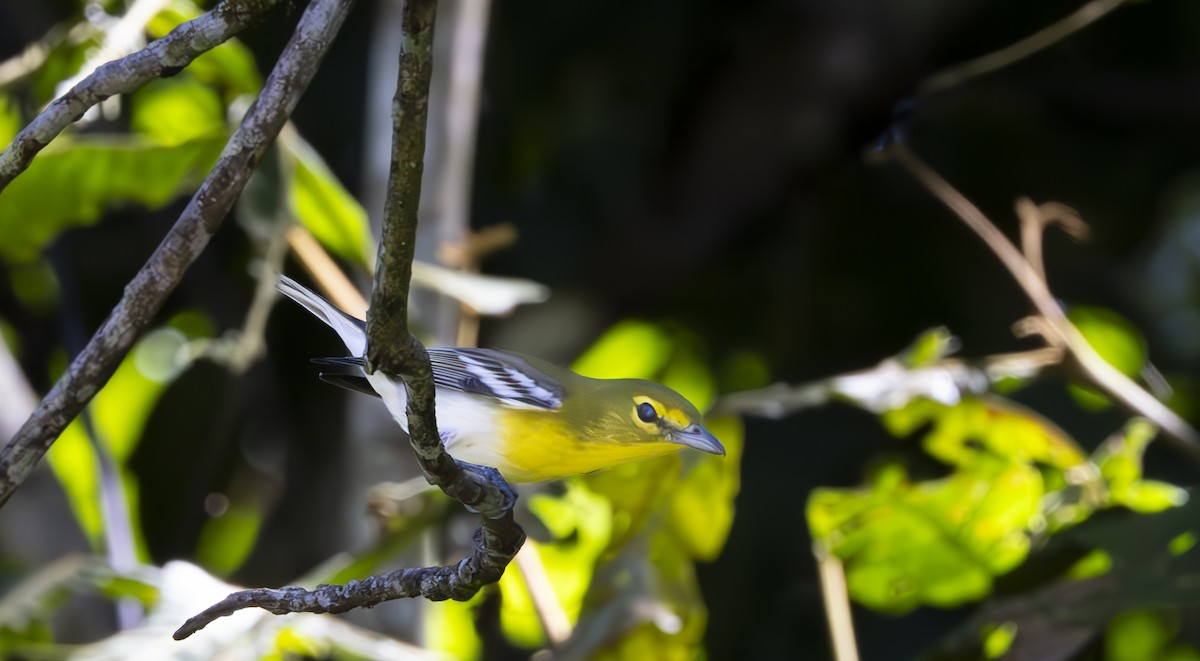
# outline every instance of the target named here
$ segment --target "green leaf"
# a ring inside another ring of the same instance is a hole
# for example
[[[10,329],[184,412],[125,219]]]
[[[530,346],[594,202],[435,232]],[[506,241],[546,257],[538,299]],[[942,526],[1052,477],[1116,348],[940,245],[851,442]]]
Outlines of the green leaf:
[[[1066,577],[1073,580],[1083,580],[1106,574],[1111,570],[1113,563],[1111,554],[1101,549],[1094,549],[1070,567],[1066,573]]]
[[[666,364],[671,355],[671,344],[669,335],[657,325],[647,322],[635,320],[626,320],[618,323],[611,328],[572,364],[572,369],[582,375],[594,378],[654,378]]]
[[[28,170],[10,184],[0,197],[0,235],[6,238],[0,245],[0,255],[14,261],[29,262],[64,229],[96,222],[109,207],[124,203],[136,203],[152,208],[161,207],[194,188],[215,162],[223,143],[222,138],[207,138],[170,146],[158,144],[144,138],[119,138],[108,135],[59,139],[35,159]]]
[[[228,576],[241,567],[253,549],[263,522],[263,513],[257,503],[235,502],[225,512],[208,520],[201,529],[200,535],[195,553],[198,563],[217,576]]]
[[[684,464],[692,464],[669,497],[667,526],[690,556],[702,561],[713,561],[719,556],[731,530],[735,513],[734,500],[740,488],[740,462],[743,445],[743,431],[741,421],[735,418],[720,418],[706,421],[707,428],[723,442],[727,452],[726,456],[692,454],[687,457]]]
[[[1129,422],[1123,432],[1105,441],[1094,453],[1092,459],[1108,488],[1108,504],[1112,506],[1123,506],[1137,512],[1152,513],[1179,506],[1187,502],[1188,494],[1186,490],[1168,483],[1143,479],[1143,468],[1142,463],[1145,450],[1157,433],[1157,429],[1149,422],[1139,417]]]
[[[1013,622],[1004,622],[1004,623],[987,627],[983,633],[983,645],[984,659],[999,659],[1005,657],[1015,640],[1018,630],[1017,624]]]
[[[133,130],[160,144],[172,146],[198,140],[213,138],[224,138],[227,133],[222,102],[212,89],[188,77],[181,76],[176,78],[152,81],[132,95],[130,123]]]
[[[424,628],[425,638],[424,645],[428,650],[444,653],[460,661],[474,661],[483,657],[483,646],[474,624],[475,612],[482,601],[485,591],[481,590],[470,600],[463,602],[449,600],[437,602],[426,602],[424,612]],[[515,571],[505,571],[506,575]]]
[[[560,607],[573,624],[577,621],[598,560],[610,543],[613,522],[612,507],[608,500],[588,490],[580,481],[565,481],[566,492],[559,498],[540,493],[531,498],[530,509],[556,538],[552,543],[540,544],[533,540],[526,541],[539,556]],[[500,618],[502,627],[511,641],[526,648],[544,645],[543,629],[521,571],[507,571],[499,583],[502,599]]]
[[[374,258],[374,249],[366,211],[341,184],[316,151],[297,136],[279,142],[281,147],[291,160],[291,173],[287,194],[288,204],[293,215],[331,252],[370,271]]]
[[[1139,661],[1158,658],[1173,637],[1159,616],[1149,611],[1133,611],[1120,614],[1112,619],[1106,631],[1104,640],[1105,658],[1109,661]]]
[[[8,94],[0,94],[0,144],[8,145],[20,130],[23,124],[17,103]]]
[[[136,510],[137,484],[125,469],[125,463],[136,448],[147,420],[163,391],[179,372],[181,350],[189,337],[175,328],[168,326],[150,332],[137,343],[102,389],[94,397],[88,408],[96,440],[115,462],[123,491],[131,510]],[[86,535],[97,549],[102,548],[103,520],[99,500],[99,461],[82,420],[78,418],[70,424],[48,452],[49,463],[67,495],[70,505]],[[140,529],[134,529],[135,536],[140,536]]]
[[[950,355],[957,349],[959,342],[946,327],[937,327],[926,331],[916,338],[913,343],[902,352],[898,357],[902,364],[909,368],[917,368],[931,365]]]
[[[1147,355],[1145,340],[1135,325],[1119,314],[1106,308],[1082,306],[1072,306],[1067,315],[1070,320],[1102,358],[1126,375],[1132,377],[1137,376],[1145,364]]]
[[[1105,308],[1082,306],[1073,306],[1068,312],[1068,318],[1102,358],[1127,376],[1136,377],[1145,365],[1147,357],[1146,342],[1137,327],[1116,312]],[[1068,388],[1073,398],[1083,407],[1090,410],[1102,410],[1110,405],[1108,398],[1092,388],[1072,383]]]
[[[1086,460],[1086,455],[1064,431],[1038,414],[1011,401],[996,397],[969,397],[952,406],[926,399],[914,400],[903,407],[886,412],[881,417],[881,422],[893,435],[904,436],[927,424],[932,424],[932,429],[923,441],[926,451],[940,460],[954,466],[967,466],[990,457],[997,457],[1012,462],[1034,462],[1061,469],[1077,466]]]
[[[857,490],[816,489],[809,498],[807,516],[812,536],[845,562],[848,588],[854,600],[876,609],[903,612],[923,604],[948,607],[979,599],[990,593],[993,578],[1022,562],[1029,550],[1028,531],[1035,520],[1044,491],[1041,474],[1029,465],[994,462],[976,464],[971,470],[959,470],[947,478],[919,483],[909,483],[901,467],[892,464],[882,469],[871,486]]]
[[[1171,555],[1178,556],[1182,555],[1195,547],[1197,540],[1197,535],[1192,532],[1185,532],[1173,538],[1170,542],[1168,548]]]
[[[230,39],[196,58],[185,70],[202,82],[228,88],[233,95],[254,94],[262,87],[262,80],[251,51],[237,39]],[[198,17],[203,11],[197,4],[186,0],[172,0],[171,4],[152,19],[147,25],[147,32],[154,38],[160,38],[184,22]]]

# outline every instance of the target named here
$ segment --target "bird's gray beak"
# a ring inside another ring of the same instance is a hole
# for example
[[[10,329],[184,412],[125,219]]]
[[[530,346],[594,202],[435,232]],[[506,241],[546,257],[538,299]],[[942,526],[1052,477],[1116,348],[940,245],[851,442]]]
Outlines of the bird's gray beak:
[[[724,456],[726,452],[723,446],[709,431],[699,424],[693,424],[686,428],[672,432],[671,437],[673,442],[708,453]]]

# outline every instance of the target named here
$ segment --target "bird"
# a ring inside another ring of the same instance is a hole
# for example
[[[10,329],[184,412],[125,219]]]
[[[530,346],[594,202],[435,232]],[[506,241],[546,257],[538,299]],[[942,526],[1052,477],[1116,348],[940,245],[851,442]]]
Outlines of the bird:
[[[686,398],[670,388],[644,379],[592,379],[528,355],[488,348],[427,347],[435,384],[436,422],[446,450],[455,460],[495,468],[510,482],[539,482],[599,471],[627,463],[662,456],[687,447],[723,457],[726,451],[718,439],[704,427],[701,413]],[[348,369],[348,373],[320,373],[320,379],[341,387],[379,397],[397,423],[407,434],[406,391],[400,376],[379,370],[367,374],[363,357],[366,346],[365,322],[344,312],[288,276],[281,276],[277,289],[336,331],[351,355],[345,357],[318,359],[313,362]]]

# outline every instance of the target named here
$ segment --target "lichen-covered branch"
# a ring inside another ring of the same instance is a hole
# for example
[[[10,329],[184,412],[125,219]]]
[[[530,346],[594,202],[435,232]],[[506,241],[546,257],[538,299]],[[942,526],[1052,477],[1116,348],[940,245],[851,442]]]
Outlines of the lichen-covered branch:
[[[342,585],[322,585],[311,591],[297,587],[247,590],[235,593],[186,622],[175,634],[176,639],[185,638],[216,619],[248,607],[260,607],[276,614],[295,612],[340,612],[400,598],[423,597],[434,600],[467,600],[483,587],[498,580],[523,544],[526,536],[511,516],[516,494],[495,469],[456,462],[445,450],[436,426],[434,385],[428,353],[408,328],[408,298],[412,267],[423,164],[436,0],[407,0],[401,25],[405,37],[400,56],[400,72],[393,108],[393,139],[391,164],[374,289],[367,320],[366,370],[383,370],[400,376],[406,387],[410,441],[428,481],[483,516],[475,535],[475,551],[455,565],[407,569]]]
[[[356,608],[373,606],[383,602],[400,598],[424,597],[433,600],[466,600],[475,594],[481,586],[498,581],[512,558],[507,549],[521,546],[524,537],[520,528],[514,523],[510,512],[498,519],[486,519],[475,533],[475,551],[454,565],[403,569],[381,576],[375,576],[341,585],[321,585],[312,590],[292,586],[276,589],[254,589],[237,592],[190,619],[173,634],[175,639],[182,640],[217,619],[245,608],[258,607],[277,615],[296,612],[325,613],[340,613]]]
[[[252,170],[283,126],[312,77],[354,0],[313,0],[258,97],[226,145],[218,161],[160,245],[130,283],[116,307],[13,439],[0,452],[0,506],[5,502],[30,473],[54,441],[112,375],[115,369],[218,228],[250,177]],[[225,13],[247,4],[227,2]],[[101,66],[96,77],[112,70]]]
[[[427,353],[408,328],[408,299],[417,230],[428,108],[428,92],[432,69],[432,42],[437,0],[411,0],[405,3],[402,21],[404,35],[396,93],[393,102],[393,141],[390,171],[374,287],[367,319],[367,370],[382,370],[401,376],[406,386],[411,444],[430,483],[442,488],[447,494],[489,518],[502,517],[512,507],[513,492],[496,471],[458,464],[445,450],[436,427],[432,372]]]
[[[191,21],[184,23],[167,35],[151,43],[145,48],[120,59],[106,63],[53,102],[16,136],[0,155],[0,191],[29,166],[36,154],[88,109],[114,95],[135,91],[156,78],[173,75],[193,61],[196,57],[230,39],[260,17],[280,0],[223,0],[214,9]]]

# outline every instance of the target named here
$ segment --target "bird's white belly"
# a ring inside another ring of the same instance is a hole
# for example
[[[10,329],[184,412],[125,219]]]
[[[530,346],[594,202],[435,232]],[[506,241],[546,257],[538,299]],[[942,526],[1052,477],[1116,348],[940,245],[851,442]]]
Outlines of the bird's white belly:
[[[435,400],[438,428],[446,444],[447,450],[456,460],[498,468],[503,473],[507,465],[500,447],[502,440],[496,432],[496,408],[488,405],[479,396],[437,387]],[[367,376],[368,381],[380,396],[388,410],[404,431],[408,431],[406,407],[406,393],[402,382],[377,372]]]

